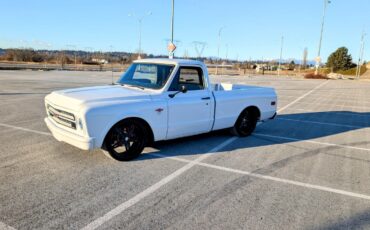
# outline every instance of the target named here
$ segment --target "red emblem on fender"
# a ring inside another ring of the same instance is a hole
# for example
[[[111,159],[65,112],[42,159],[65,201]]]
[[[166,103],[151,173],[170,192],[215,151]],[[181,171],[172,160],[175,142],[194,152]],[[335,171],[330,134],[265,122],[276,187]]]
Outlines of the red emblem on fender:
[[[160,113],[161,112],[165,109],[161,108],[157,108],[155,111]]]

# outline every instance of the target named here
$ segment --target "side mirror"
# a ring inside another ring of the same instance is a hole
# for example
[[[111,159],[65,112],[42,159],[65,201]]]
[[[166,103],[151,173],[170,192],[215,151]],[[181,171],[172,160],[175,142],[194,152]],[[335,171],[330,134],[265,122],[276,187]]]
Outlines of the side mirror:
[[[169,94],[169,96],[170,98],[174,98],[177,94],[181,92],[182,93],[186,93],[188,91],[186,86],[185,85],[181,85],[181,86],[179,90],[179,91],[176,92],[172,94]]]
[[[186,93],[187,91],[187,87],[185,85],[181,85],[180,91],[183,93]]]

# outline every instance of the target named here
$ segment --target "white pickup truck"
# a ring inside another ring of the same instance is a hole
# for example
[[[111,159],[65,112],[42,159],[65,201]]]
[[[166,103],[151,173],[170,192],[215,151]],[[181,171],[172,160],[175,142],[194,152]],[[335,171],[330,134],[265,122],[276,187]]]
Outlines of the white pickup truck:
[[[129,67],[116,84],[101,86],[70,89],[53,92],[45,97],[45,103],[47,114],[45,121],[48,127],[56,139],[85,150],[100,148],[116,160],[127,161],[135,158],[140,155],[144,148],[155,141],[166,140],[228,128],[237,136],[247,136],[253,132],[258,121],[263,121],[274,118],[276,114],[277,100],[276,91],[272,88],[230,84],[210,84],[207,68],[202,62],[190,60],[170,59],[145,59],[136,61]]]

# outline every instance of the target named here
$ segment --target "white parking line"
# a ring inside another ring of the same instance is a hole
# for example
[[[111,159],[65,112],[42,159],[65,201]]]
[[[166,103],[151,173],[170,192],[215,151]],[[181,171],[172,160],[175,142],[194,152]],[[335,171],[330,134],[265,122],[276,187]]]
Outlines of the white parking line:
[[[304,94],[292,102],[288,104],[281,108],[277,111],[278,113],[284,110],[301,100],[312,93],[316,90],[320,88],[329,82],[329,80],[327,80],[317,86],[315,88]]]
[[[325,106],[340,107],[356,109],[363,109],[369,111],[370,109],[370,107],[364,106],[345,105],[341,105],[335,104],[328,102],[323,102],[317,101],[319,102],[300,102],[301,104],[314,105]]]
[[[0,222],[0,229],[3,230],[16,230],[16,229],[10,226],[5,224],[6,223]]]
[[[231,143],[237,139],[236,137],[232,137],[223,142],[212,149],[207,153],[199,157],[195,160],[187,163],[186,165],[172,173],[153,185],[138,194],[132,198],[124,202],[104,215],[98,218],[81,229],[85,230],[90,230],[95,229],[132,206],[156,191],[163,186],[170,182],[190,169],[196,165],[196,164],[205,159],[215,152],[219,151],[221,149]]]
[[[356,101],[358,101],[358,99],[355,99],[349,100],[338,98],[335,94],[335,97],[334,98],[330,98],[330,100],[326,99],[328,98],[323,99],[323,97],[318,95],[313,95],[311,96],[316,97],[320,99],[320,103],[329,103],[331,104],[332,102],[341,103],[352,103]],[[287,95],[285,94],[281,95],[280,93],[279,98],[285,98],[298,97],[295,95]],[[370,103],[370,101],[364,100],[362,99],[364,98],[359,98],[361,99],[361,103]],[[346,97],[349,98],[350,96]]]
[[[368,195],[357,193],[347,191],[338,189],[336,189],[324,186],[317,185],[286,179],[275,177],[265,175],[241,170],[224,167],[206,163],[190,161],[182,158],[174,157],[169,157],[165,155],[161,154],[149,154],[155,156],[162,157],[166,157],[166,158],[178,161],[190,163],[192,162],[196,165],[202,166],[204,167],[211,168],[234,173],[241,174],[261,179],[269,180],[287,184],[295,185],[298,186],[317,190],[329,192],[342,195],[369,200],[370,200],[370,196]]]
[[[302,139],[287,137],[271,135],[256,133],[253,134],[253,136],[269,137],[271,138],[287,140],[292,141],[298,141],[303,142],[316,144],[330,146],[334,146],[343,148],[359,150],[364,151],[370,151],[370,149],[368,148],[357,147],[353,146],[337,144],[324,142],[315,141]]]
[[[362,128],[366,128],[368,127],[357,126],[341,124],[334,123],[320,122],[315,121],[301,120],[287,118],[283,118],[277,117],[274,119],[279,120],[288,121],[299,122],[313,124],[325,125],[334,126],[342,127],[353,128],[359,129]]]
[[[346,112],[346,110],[339,111],[337,110],[331,110],[321,111],[316,109],[312,109],[294,108],[289,108],[289,110],[298,111],[313,112],[317,113],[320,112],[324,112],[336,114],[340,115],[351,116],[369,117],[370,117],[370,113],[368,114],[358,114],[360,113],[350,111]]]
[[[14,129],[30,132],[39,134],[43,135],[52,136],[52,134],[47,132],[39,131],[31,129],[21,127],[17,126],[10,125],[2,123],[0,123],[0,127],[1,126]]]

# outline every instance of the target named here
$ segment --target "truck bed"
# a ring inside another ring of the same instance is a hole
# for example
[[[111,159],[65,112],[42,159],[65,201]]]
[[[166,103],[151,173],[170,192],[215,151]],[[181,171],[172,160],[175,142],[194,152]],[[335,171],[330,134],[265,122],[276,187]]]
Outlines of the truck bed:
[[[225,91],[242,90],[265,90],[270,88],[256,86],[244,85],[239,84],[223,83],[217,83],[215,84],[211,84],[211,87],[213,91]]]
[[[225,128],[232,126],[235,121],[242,110],[250,106],[255,106],[259,108],[260,112],[260,121],[266,120],[274,116],[276,109],[276,103],[277,99],[276,94],[273,88],[244,85],[221,83],[219,84],[211,84],[211,88],[215,99],[216,104],[215,109],[215,121],[213,129],[215,130]],[[274,106],[271,102],[275,102]]]

